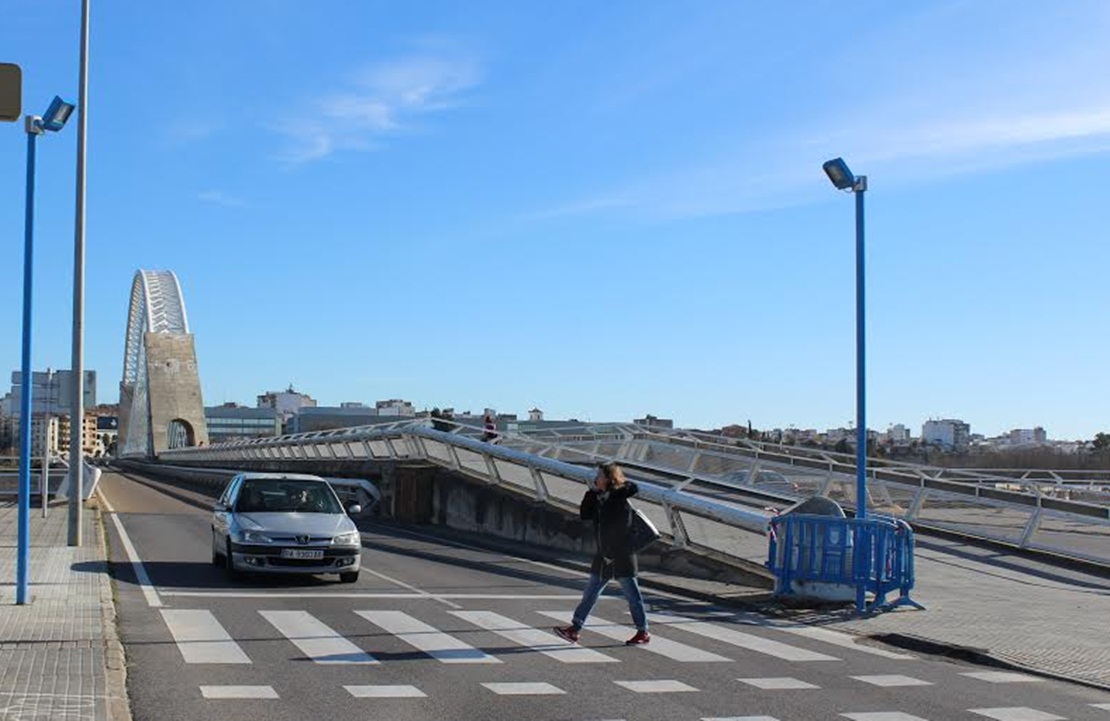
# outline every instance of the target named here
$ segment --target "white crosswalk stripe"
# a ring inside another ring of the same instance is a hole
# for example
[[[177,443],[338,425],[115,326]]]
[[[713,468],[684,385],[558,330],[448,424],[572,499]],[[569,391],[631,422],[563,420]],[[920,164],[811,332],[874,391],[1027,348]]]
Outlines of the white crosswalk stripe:
[[[355,698],[423,698],[427,695],[412,685],[347,685],[343,687]]]
[[[278,693],[269,685],[247,686],[239,685],[215,686],[200,686],[201,693],[204,698],[225,700],[232,699],[279,699]]]
[[[1043,712],[1038,710],[1026,707],[1002,707],[999,708],[969,709],[969,712],[1000,721],[1066,721],[1065,717]]]
[[[649,623],[679,629],[753,651],[789,661],[835,661],[840,660],[835,657],[746,633],[726,626],[668,614],[648,614]]]
[[[571,645],[554,634],[537,629],[492,612],[476,611],[449,611],[452,615],[501,636],[522,646],[530,648],[563,663],[595,663],[618,662],[619,660],[594,650]]]
[[[489,682],[480,684],[497,695],[561,695],[567,692],[550,684],[541,682]]]
[[[403,612],[397,611],[355,611],[362,617],[417,649],[444,663],[503,663],[499,660]]]
[[[653,633],[651,642],[639,647],[679,662],[730,662],[728,658],[690,646],[659,637]],[[586,630],[602,635],[615,640],[624,641],[634,633],[633,629],[596,617],[585,625]],[[539,613],[555,620],[565,620],[567,615],[565,611],[540,611]]]
[[[294,644],[310,659],[319,664],[378,664],[377,660],[305,611],[258,611],[262,616],[281,633]]]
[[[195,664],[251,664],[251,660],[210,611],[204,610],[177,610],[161,609],[160,612],[186,663]]]
[[[853,721],[928,721],[920,717],[901,712],[868,712],[866,713],[845,713],[839,714]]]

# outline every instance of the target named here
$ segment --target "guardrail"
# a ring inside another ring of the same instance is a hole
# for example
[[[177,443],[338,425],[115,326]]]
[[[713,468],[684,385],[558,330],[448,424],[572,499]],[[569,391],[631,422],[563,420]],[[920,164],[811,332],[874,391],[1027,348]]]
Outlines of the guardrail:
[[[919,527],[979,538],[1110,567],[1110,506],[1102,495],[1052,483],[1056,495],[1045,492],[1045,481],[981,472],[956,471],[880,459],[868,459],[868,510],[901,518]],[[553,450],[547,442],[537,440],[533,451],[556,457],[613,457],[627,466],[682,485],[694,483],[739,490],[752,505],[761,501],[778,509],[810,495],[829,496],[850,509],[856,504],[854,457],[818,450],[629,425],[606,427],[598,437],[590,437],[585,427],[576,436],[564,430],[566,438]],[[765,473],[789,482],[789,489],[759,482]],[[740,484],[727,482],[728,475],[742,472],[746,480]]]
[[[165,451],[158,460],[177,465],[271,461],[298,463],[383,461],[432,464],[576,513],[586,484],[596,475],[594,468],[529,453],[496,443],[487,443],[471,436],[483,430],[457,424],[447,424],[451,431],[439,431],[419,421],[316,432],[275,438],[254,439],[203,447]],[[765,535],[770,514],[733,503],[719,502],[642,479],[632,472],[640,488],[636,503],[664,534],[664,540],[673,546],[761,567],[766,551]]]

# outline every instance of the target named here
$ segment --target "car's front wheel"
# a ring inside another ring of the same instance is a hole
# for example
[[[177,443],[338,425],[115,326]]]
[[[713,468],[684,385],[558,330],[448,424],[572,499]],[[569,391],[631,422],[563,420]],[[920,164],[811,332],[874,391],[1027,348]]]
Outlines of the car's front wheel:
[[[354,583],[358,580],[359,576],[359,571],[355,571],[347,572],[342,572],[339,574],[341,583]]]
[[[212,529],[211,548],[211,564],[215,567],[222,567],[224,564],[223,558],[217,550],[217,545],[215,529]]]

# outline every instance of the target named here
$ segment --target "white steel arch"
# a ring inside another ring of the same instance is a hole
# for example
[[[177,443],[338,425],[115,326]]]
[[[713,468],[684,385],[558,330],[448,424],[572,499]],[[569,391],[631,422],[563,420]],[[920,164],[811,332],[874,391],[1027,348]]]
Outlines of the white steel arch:
[[[139,368],[139,359],[142,349],[143,334],[148,332],[188,334],[189,330],[186,308],[179,281],[173,271],[150,271],[140,270],[135,273],[132,286],[125,343],[123,378],[124,383],[134,384],[138,380]]]

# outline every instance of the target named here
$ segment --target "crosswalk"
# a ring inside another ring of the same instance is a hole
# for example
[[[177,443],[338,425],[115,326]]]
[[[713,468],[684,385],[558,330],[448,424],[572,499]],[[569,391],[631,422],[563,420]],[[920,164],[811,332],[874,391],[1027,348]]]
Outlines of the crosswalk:
[[[806,668],[828,669],[861,689],[944,686],[942,681],[914,676],[917,665],[887,666],[884,673],[839,675],[849,648],[867,655],[881,649],[853,644],[850,636],[823,629],[820,634],[799,634],[791,627],[762,626],[757,634],[741,629],[726,619],[686,617],[667,613],[649,613],[653,639],[648,645],[625,650],[622,642],[598,648],[569,644],[552,632],[551,623],[565,623],[568,611],[540,609],[522,611],[519,618],[489,610],[440,609],[434,619],[422,620],[417,609],[329,609],[327,622],[302,609],[255,609],[235,616],[232,626],[240,630],[254,616],[278,635],[252,633],[251,641],[283,640],[290,644],[287,658],[323,667],[379,666],[412,655],[391,653],[399,643],[440,664],[503,664],[490,645],[477,642],[472,634],[497,636],[517,648],[559,664],[619,664],[646,653],[697,669],[703,664],[722,665],[761,657],[789,663],[797,675],[752,676],[735,673],[722,682],[760,694],[819,694],[829,675],[805,675]],[[257,663],[210,609],[158,609],[185,664],[243,666]],[[618,670],[601,682],[625,694],[720,694],[722,679],[707,687],[708,678],[696,672],[669,678],[645,678]],[[508,697],[559,697],[573,692],[544,679],[485,681],[475,678],[463,684],[477,693]],[[267,685],[229,685],[200,685],[199,696],[214,705],[234,701],[266,704],[281,699],[282,689]],[[395,683],[341,685],[351,699],[427,699],[430,690],[385,677],[378,679]],[[1068,718],[1025,706],[987,706],[965,709],[968,715],[1000,721],[1052,721]],[[950,679],[961,678],[984,686],[1038,683],[1044,679],[1020,673],[996,670],[951,671]],[[623,642],[634,629],[595,614],[586,625],[582,636]],[[846,712],[837,715],[852,721],[934,721],[903,710]],[[704,717],[699,721],[796,721],[769,716]],[[914,655],[884,651],[893,660],[914,661]],[[1110,704],[1090,704],[1095,710],[1110,711]],[[262,653],[261,646],[244,643],[253,652]],[[789,642],[798,638],[807,640],[806,647]],[[275,660],[271,649],[260,663]],[[780,630],[780,639],[770,638]]]
[[[689,637],[707,639],[747,652],[793,662],[839,661],[839,657],[740,631],[725,624],[664,614],[649,615],[654,630],[652,642],[641,649],[679,663],[729,663],[736,659],[688,643]],[[278,633],[298,649],[304,659],[323,665],[377,665],[381,661],[306,610],[257,610],[258,614]],[[501,664],[502,660],[402,610],[353,610],[355,616],[432,659],[445,664]],[[598,650],[566,643],[551,631],[550,625],[542,628],[490,611],[452,610],[447,612],[463,623],[498,636],[521,648],[564,664],[619,663],[621,659]],[[163,609],[159,610],[186,664],[252,664],[250,657],[210,610]],[[584,631],[622,643],[635,629],[594,615],[587,624]],[[541,610],[534,612],[554,622],[566,622],[566,610]],[[669,637],[673,634],[683,636],[682,641]]]

